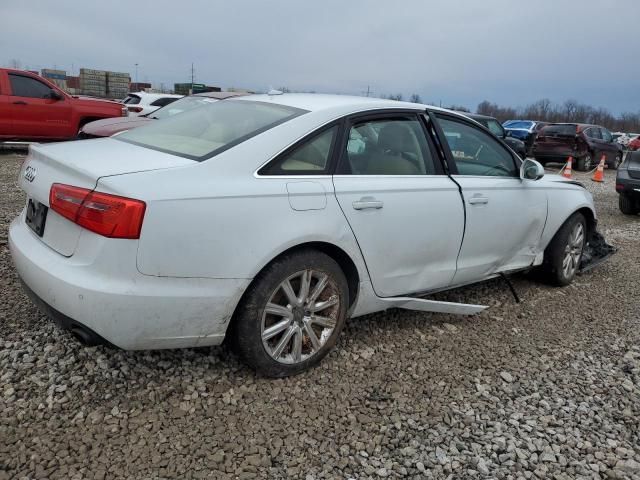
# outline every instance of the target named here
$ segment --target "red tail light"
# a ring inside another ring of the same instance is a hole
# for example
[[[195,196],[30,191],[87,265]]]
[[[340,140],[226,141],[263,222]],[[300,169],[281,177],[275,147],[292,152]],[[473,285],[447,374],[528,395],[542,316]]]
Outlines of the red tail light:
[[[138,113],[142,111],[143,109],[142,107],[130,106],[129,105],[128,109],[131,113],[132,112]]]
[[[50,208],[62,216],[87,229],[104,236],[112,238],[135,239],[139,238],[146,206],[143,201],[93,191],[83,188],[60,184],[53,184],[50,191],[49,202]]]

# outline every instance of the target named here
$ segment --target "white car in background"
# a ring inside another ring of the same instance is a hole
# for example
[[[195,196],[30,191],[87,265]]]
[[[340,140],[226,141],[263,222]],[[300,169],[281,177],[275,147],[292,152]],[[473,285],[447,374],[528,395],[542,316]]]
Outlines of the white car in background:
[[[336,343],[346,319],[394,307],[436,312],[472,314],[486,307],[431,300],[428,294],[492,278],[500,274],[538,267],[549,283],[568,285],[579,270],[586,244],[597,235],[593,198],[581,184],[545,172],[533,159],[522,162],[512,150],[474,121],[456,113],[424,105],[357,97],[305,94],[275,94],[231,98],[104,139],[33,146],[20,172],[20,183],[29,198],[26,208],[10,225],[9,244],[15,265],[28,293],[47,312],[86,343],[105,341],[124,349],[151,349],[217,345],[227,337],[247,362],[261,374],[278,377],[299,373],[320,361]]]
[[[129,93],[123,102],[127,107],[129,116],[140,116],[149,114],[160,108],[170,104],[174,101],[183,97],[182,95],[149,93],[145,92]]]

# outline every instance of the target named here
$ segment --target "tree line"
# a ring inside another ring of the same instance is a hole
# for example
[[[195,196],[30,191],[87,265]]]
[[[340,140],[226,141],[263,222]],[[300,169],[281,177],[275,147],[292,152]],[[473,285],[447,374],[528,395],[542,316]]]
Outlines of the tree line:
[[[501,122],[512,119],[534,120],[558,123],[585,123],[603,126],[612,131],[618,131],[630,133],[640,133],[640,113],[626,112],[616,116],[604,107],[597,108],[584,104],[572,99],[567,100],[560,104],[554,103],[545,98],[524,107],[517,108],[500,106],[486,100],[480,103],[477,108],[477,113],[494,117]]]

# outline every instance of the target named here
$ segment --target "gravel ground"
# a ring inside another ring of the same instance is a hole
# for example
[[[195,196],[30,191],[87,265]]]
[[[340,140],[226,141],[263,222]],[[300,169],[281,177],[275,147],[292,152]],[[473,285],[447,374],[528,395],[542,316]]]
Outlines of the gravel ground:
[[[144,352],[128,352],[82,346],[43,317],[22,293],[10,259],[6,237],[9,222],[22,207],[24,199],[15,182],[22,156],[2,153],[0,163],[0,478],[134,478],[438,478],[561,479],[640,478],[640,307],[638,302],[640,218],[625,217],[618,211],[613,172],[606,172],[606,184],[596,184],[577,173],[595,195],[602,233],[621,250],[611,260],[564,289],[544,287],[521,275],[512,279],[523,303],[515,304],[503,282],[495,281],[447,295],[457,300],[492,305],[485,313],[471,318],[393,310],[353,320],[345,330],[337,349],[315,370],[293,378],[275,381],[258,378],[223,348]]]

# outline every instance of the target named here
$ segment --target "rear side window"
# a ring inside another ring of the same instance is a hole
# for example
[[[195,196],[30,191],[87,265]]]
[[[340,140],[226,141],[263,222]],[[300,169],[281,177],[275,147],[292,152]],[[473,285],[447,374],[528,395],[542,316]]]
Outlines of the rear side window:
[[[356,175],[432,175],[436,174],[436,169],[423,127],[416,117],[412,117],[406,118],[388,118],[372,120],[354,124],[350,129],[346,150],[343,157],[342,173],[350,173]]]
[[[35,98],[50,98],[51,88],[47,85],[33,78],[21,75],[13,74],[9,74],[10,84],[11,82],[12,95],[17,96]]]
[[[162,107],[167,105],[177,100],[178,100],[178,98],[168,97],[163,97],[165,98],[160,98],[156,100],[149,105],[153,106]]]
[[[595,127],[594,127],[587,129],[585,133],[591,138],[596,139],[602,139],[602,136],[599,128]]]
[[[314,175],[326,173],[333,146],[338,128],[338,126],[334,126],[315,135],[296,146],[290,151],[281,156],[274,162],[262,169],[259,173],[263,175]]]
[[[577,126],[570,124],[563,124],[561,125],[551,125],[547,126],[542,129],[541,134],[547,136],[572,136],[576,135],[577,131]]]
[[[231,100],[218,102],[176,115],[140,128],[130,130],[119,135],[114,139],[199,161],[208,159],[256,135],[272,128],[308,111],[287,106],[269,103],[243,100]]]

